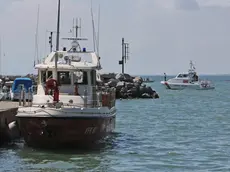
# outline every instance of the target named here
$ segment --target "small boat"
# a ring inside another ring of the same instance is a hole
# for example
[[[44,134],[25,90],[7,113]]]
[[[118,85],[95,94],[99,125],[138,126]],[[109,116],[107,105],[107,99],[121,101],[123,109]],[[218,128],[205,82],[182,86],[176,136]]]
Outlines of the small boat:
[[[195,67],[192,61],[190,61],[190,68],[187,73],[179,73],[176,77],[166,80],[166,73],[165,76],[165,80],[160,82],[162,83],[161,84],[165,86],[166,89],[178,90],[189,89],[202,90],[206,90],[215,89],[215,88],[211,82],[207,80],[200,80],[195,70]]]
[[[12,86],[10,90],[10,96],[11,100],[16,101],[14,100],[19,100],[21,95],[19,94],[21,94],[21,90],[24,89],[25,91],[25,95],[26,99],[31,100],[32,96],[28,95],[31,94],[28,92],[32,91],[32,80],[30,78],[24,77],[19,77],[21,78],[16,78],[13,82]]]
[[[148,78],[143,78],[143,83],[151,83],[155,81]]]
[[[31,147],[52,148],[83,147],[90,147],[99,141],[111,134],[115,128],[116,111],[115,102],[115,88],[101,88],[96,85],[97,75],[97,70],[101,70],[100,59],[96,52],[90,51],[80,47],[79,40],[86,40],[77,37],[67,38],[72,42],[70,50],[68,50],[64,47],[62,51],[58,50],[52,52],[46,57],[42,63],[35,65],[35,67],[38,71],[37,93],[33,95],[32,103],[28,102],[28,106],[19,107],[17,115],[16,115],[20,131],[27,145]],[[90,60],[86,59],[85,56],[90,57]],[[60,12],[60,5],[59,7],[59,14]],[[58,35],[57,37],[57,44],[58,42]]]

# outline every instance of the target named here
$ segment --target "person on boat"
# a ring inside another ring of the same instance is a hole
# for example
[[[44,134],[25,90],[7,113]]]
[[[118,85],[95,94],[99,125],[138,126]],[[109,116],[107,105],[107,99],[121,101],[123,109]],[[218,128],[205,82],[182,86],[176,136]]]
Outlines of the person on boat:
[[[193,81],[198,81],[198,79],[199,79],[197,74],[195,72],[193,76]]]
[[[200,80],[199,79],[197,74],[196,77],[196,81]]]
[[[198,76],[195,72],[195,81],[198,81]]]
[[[164,81],[166,81],[166,73],[164,73]]]

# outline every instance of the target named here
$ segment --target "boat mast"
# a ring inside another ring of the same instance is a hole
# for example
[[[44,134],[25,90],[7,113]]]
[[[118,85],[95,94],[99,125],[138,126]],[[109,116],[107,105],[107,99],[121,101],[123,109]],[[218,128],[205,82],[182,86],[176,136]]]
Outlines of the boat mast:
[[[58,82],[57,67],[58,56],[59,46],[59,41],[60,27],[60,0],[58,0],[58,9],[57,24],[57,31],[56,44],[56,48],[55,63],[55,73],[54,80],[55,78]]]
[[[35,48],[34,63],[34,67],[38,62],[39,64],[38,53],[38,34],[39,20],[40,6],[41,5],[38,5],[37,18],[36,30],[35,35]]]
[[[0,36],[0,74],[3,78],[2,74],[2,70],[1,72],[2,67],[1,63],[2,57],[2,44],[1,40],[2,41]]]

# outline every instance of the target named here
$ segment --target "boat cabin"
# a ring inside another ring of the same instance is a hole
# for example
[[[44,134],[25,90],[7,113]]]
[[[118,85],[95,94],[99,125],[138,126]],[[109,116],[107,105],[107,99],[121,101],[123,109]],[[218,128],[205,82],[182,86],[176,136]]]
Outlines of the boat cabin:
[[[192,72],[190,73],[179,73],[175,78],[175,79],[180,80],[182,80],[186,82],[186,84],[189,80],[191,82],[198,81],[199,78],[198,77],[196,73],[197,72]]]
[[[47,91],[48,85],[47,86],[48,81],[54,81],[58,87],[54,86],[58,89],[58,101],[62,102],[65,105],[76,105],[80,107],[90,106],[92,107],[103,106],[99,103],[99,94],[98,87],[96,84],[98,77],[97,72],[100,68],[99,60],[95,52],[80,52],[70,53],[67,51],[58,51],[57,53],[53,52],[45,59],[43,63],[35,65],[35,67],[38,71],[37,93],[33,97],[33,104],[42,105],[49,103],[55,102],[55,91],[52,89],[53,93]],[[82,57],[87,54],[90,55],[92,60],[90,62],[82,59]],[[104,91],[108,94],[113,94],[113,102],[115,99],[115,90]],[[57,71],[55,68],[55,56],[58,57]]]
[[[44,104],[57,102],[61,102],[65,105],[80,105],[80,108],[83,103],[85,108],[86,104],[94,107],[97,106],[98,102],[96,83],[98,79],[97,70],[101,70],[100,59],[95,52],[87,51],[86,48],[81,48],[77,40],[85,40],[82,38],[62,38],[72,41],[70,50],[68,50],[64,47],[62,51],[52,52],[44,59],[42,63],[36,65],[35,67],[38,71],[38,75],[37,94],[33,96],[33,104]],[[55,63],[57,64],[56,69],[55,67]]]
[[[91,87],[91,88],[96,86],[96,70],[94,69],[80,69],[75,68],[71,69],[67,68],[61,68],[63,69],[58,69],[57,74],[57,80],[58,82],[60,95],[76,95],[76,94],[80,95],[84,95],[84,92],[86,88],[89,92],[93,91],[89,88]],[[38,75],[39,76],[38,85],[41,85],[44,89],[47,80],[53,78],[54,78],[55,73],[55,69],[49,68],[44,70],[44,69],[39,70]],[[41,93],[45,91],[43,90],[38,90],[38,94],[43,94]],[[75,86],[79,87],[78,88],[78,93],[76,93]]]
[[[186,79],[184,78],[188,79],[189,77],[189,75],[184,73],[179,73],[176,77],[176,78],[181,79]]]

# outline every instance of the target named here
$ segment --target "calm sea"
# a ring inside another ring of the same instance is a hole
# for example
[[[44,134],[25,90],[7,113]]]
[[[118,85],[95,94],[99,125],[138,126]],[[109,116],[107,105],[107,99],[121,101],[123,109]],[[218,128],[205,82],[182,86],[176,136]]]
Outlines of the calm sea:
[[[117,100],[117,106],[118,110],[116,128],[116,132],[106,141],[106,145],[102,144],[101,148],[89,151],[78,151],[74,150],[68,151],[49,151],[33,149],[27,147],[21,142],[6,147],[0,148],[0,171],[19,172],[46,172],[79,171],[94,172],[99,171],[112,172],[119,171],[130,172],[135,171],[139,172],[160,171],[158,172],[173,171],[179,172],[184,171],[188,172],[191,171],[230,171],[230,80],[230,76],[203,76],[203,78],[210,79],[215,83],[216,89],[212,90],[200,91],[196,90],[190,91],[179,91],[167,90],[158,83],[164,78],[161,76],[150,77],[156,82],[149,84],[160,94],[160,99],[152,100]]]

